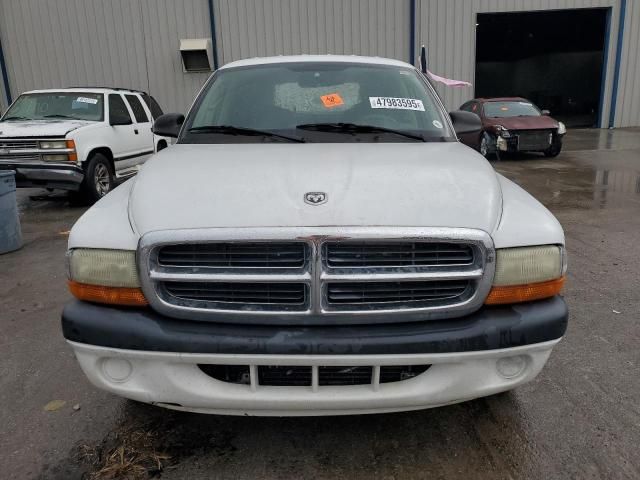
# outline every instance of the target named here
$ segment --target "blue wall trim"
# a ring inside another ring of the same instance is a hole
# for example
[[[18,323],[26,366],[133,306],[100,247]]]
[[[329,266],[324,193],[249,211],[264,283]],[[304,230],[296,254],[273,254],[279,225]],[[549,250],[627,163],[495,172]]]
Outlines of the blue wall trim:
[[[216,35],[215,20],[214,5],[213,0],[208,0],[208,4],[210,24],[211,36],[212,42],[213,64],[213,69],[216,70],[218,69],[218,56]]]
[[[621,63],[624,32],[624,28],[626,12],[626,0],[621,0],[618,27],[618,32],[614,73],[611,107],[609,118],[609,128],[613,128],[615,119],[617,104],[618,88]]]
[[[416,25],[416,0],[410,0],[410,37],[409,46],[410,50],[409,55],[409,63],[415,66],[415,47]]]
[[[2,46],[1,39],[0,40],[0,67],[5,93],[6,100],[7,102],[7,106],[11,105],[12,99],[9,81],[5,60],[4,54]]]
[[[612,14],[612,8],[608,7],[606,13],[605,40],[603,52],[601,72],[601,83],[597,127],[602,129],[604,126],[604,113],[605,91],[607,72],[607,68],[609,55],[610,45],[611,20]]]

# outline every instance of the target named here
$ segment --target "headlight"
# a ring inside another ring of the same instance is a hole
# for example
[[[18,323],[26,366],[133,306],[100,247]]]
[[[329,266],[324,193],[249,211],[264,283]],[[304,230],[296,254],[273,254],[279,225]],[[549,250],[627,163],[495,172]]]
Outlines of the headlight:
[[[503,137],[504,138],[510,138],[511,135],[510,134],[509,130],[505,127],[501,125],[496,125],[495,127],[497,130],[499,135]]]
[[[140,288],[140,284],[136,266],[135,251],[98,249],[73,249],[68,252],[67,259],[68,263],[69,285],[72,294],[82,300],[101,303],[136,306],[142,306],[148,304]]]
[[[485,303],[490,304],[496,304],[515,303],[551,297],[559,294],[564,284],[567,263],[565,249],[559,246],[549,245],[543,246],[500,249],[496,250],[496,270],[492,289]]]
[[[558,129],[557,133],[560,135],[562,135],[566,133],[566,127],[563,122],[558,122]]]
[[[41,156],[44,161],[60,162],[64,162],[69,161],[69,156],[66,154],[45,154]]]
[[[40,149],[63,149],[67,148],[67,144],[66,140],[57,140],[53,141],[43,141],[39,142]]]

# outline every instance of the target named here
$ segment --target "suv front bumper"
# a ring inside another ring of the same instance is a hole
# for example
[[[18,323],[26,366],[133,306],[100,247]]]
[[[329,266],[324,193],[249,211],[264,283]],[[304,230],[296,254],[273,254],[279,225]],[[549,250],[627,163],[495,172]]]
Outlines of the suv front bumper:
[[[84,172],[82,168],[76,164],[63,164],[47,162],[13,162],[10,160],[0,160],[0,171],[15,170],[16,187],[37,187],[54,188],[68,190],[78,190],[84,178]]]
[[[183,321],[163,317],[150,310],[130,310],[73,302],[66,307],[62,317],[63,331],[88,379],[100,388],[131,399],[176,409],[207,413],[265,415],[330,415],[387,412],[427,408],[459,402],[508,390],[534,379],[546,362],[554,346],[566,331],[567,309],[563,299],[557,298],[511,306],[486,307],[471,315],[458,319],[417,323],[319,327],[295,327],[219,324]],[[342,386],[319,386],[316,378],[310,386],[267,386],[258,384],[256,372],[263,365],[307,366],[315,369],[326,366],[374,366],[403,365],[432,365],[429,369],[413,378],[397,382]],[[203,372],[197,364],[246,365],[252,369],[252,384],[236,384],[214,379]]]

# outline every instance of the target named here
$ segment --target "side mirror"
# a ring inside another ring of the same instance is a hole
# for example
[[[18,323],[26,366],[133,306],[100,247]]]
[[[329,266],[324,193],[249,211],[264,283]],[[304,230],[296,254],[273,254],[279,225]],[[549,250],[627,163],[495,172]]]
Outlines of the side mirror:
[[[452,121],[454,129],[457,135],[466,134],[480,134],[482,127],[482,123],[480,117],[475,113],[457,110],[457,111],[450,112],[450,117]]]
[[[184,114],[174,113],[167,114],[164,114],[158,117],[153,124],[152,131],[155,135],[177,138],[185,119]]]
[[[542,115],[545,116],[550,116],[551,114],[551,112],[549,110],[545,109],[544,108],[541,112]]]

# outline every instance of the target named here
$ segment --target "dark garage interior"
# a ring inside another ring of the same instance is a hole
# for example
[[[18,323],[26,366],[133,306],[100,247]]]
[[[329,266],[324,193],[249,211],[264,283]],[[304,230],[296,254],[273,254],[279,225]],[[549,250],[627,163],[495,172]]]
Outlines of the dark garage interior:
[[[598,123],[607,26],[609,10],[605,8],[530,12],[478,14],[476,32],[476,58],[475,97],[523,96],[542,108],[550,110],[553,116],[573,127],[595,127]]]

